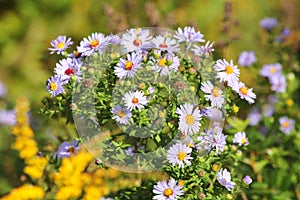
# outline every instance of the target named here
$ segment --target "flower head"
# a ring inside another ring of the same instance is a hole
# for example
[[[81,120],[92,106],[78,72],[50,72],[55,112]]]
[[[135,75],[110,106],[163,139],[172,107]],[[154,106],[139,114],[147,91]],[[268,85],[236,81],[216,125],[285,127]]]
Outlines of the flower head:
[[[70,78],[74,76],[78,79],[75,80],[80,80],[81,78],[81,73],[80,69],[82,64],[79,60],[70,58],[66,58],[59,61],[60,62],[56,64],[56,68],[54,70],[57,75],[61,75],[63,77],[61,78],[67,81],[65,82],[68,82]]]
[[[219,127],[217,126],[213,129],[208,129],[210,130],[206,131],[206,134],[199,137],[198,136],[198,140],[201,142],[197,145],[198,149],[202,149],[203,148],[209,150],[214,149],[216,153],[219,153],[224,151],[226,143],[226,140],[227,136],[226,136],[222,133],[222,129]]]
[[[270,82],[272,86],[271,85],[271,90],[276,92],[277,93],[284,93],[286,90],[286,79],[284,75],[280,74],[276,75],[275,75],[270,78]]]
[[[280,35],[278,35],[275,40],[275,41],[279,42],[283,42],[291,33],[290,29],[285,27],[281,32]]]
[[[248,138],[246,137],[246,133],[244,132],[238,132],[234,135],[233,142],[234,143],[236,143],[240,146],[245,145],[245,146],[249,144]]]
[[[12,126],[16,124],[16,120],[15,111],[11,110],[0,110],[0,124],[10,126]]]
[[[237,83],[232,86],[234,91],[235,90],[238,93],[241,99],[245,99],[250,104],[254,103],[254,99],[256,99],[256,96],[254,92],[253,94],[253,89],[251,88],[246,87],[244,83],[240,82],[239,82]]]
[[[83,56],[89,56],[93,54],[94,53],[100,52],[101,53],[105,50],[110,43],[111,38],[110,37],[106,37],[104,34],[100,33],[92,33],[92,35],[87,38],[85,38],[80,42],[80,46],[77,47],[78,52],[81,53],[82,53]]]
[[[224,96],[222,90],[221,91],[218,87],[211,85],[213,84],[209,81],[208,81],[201,84],[201,89],[205,94],[206,92],[205,99],[211,101],[211,106],[214,107],[221,108],[224,102]]]
[[[203,39],[204,35],[199,32],[201,31],[195,31],[194,27],[186,26],[183,30],[179,27],[177,31],[176,30],[176,35],[174,37],[180,41],[178,42],[204,42],[205,40]]]
[[[197,133],[199,131],[199,127],[201,126],[200,122],[201,118],[200,110],[198,108],[191,104],[183,104],[178,108],[176,109],[176,113],[179,114],[179,130],[184,133],[189,134]]]
[[[118,104],[114,106],[112,110],[113,115],[112,119],[116,120],[118,123],[123,124],[127,124],[132,115],[129,109],[128,109],[121,107],[122,106]]]
[[[183,168],[184,167],[184,163],[188,165],[188,166],[192,164],[191,163],[189,160],[193,159],[190,155],[192,151],[192,149],[184,143],[176,143],[178,144],[174,144],[167,152],[167,158],[168,160],[173,166],[178,165]]]
[[[252,109],[249,113],[247,118],[250,120],[249,125],[251,126],[255,126],[261,121],[262,117],[261,113],[256,109]]]
[[[79,142],[78,140],[72,139],[72,144],[69,143],[71,142],[66,141],[64,142],[59,146],[58,151],[54,153],[54,157],[58,157],[56,158],[60,159],[64,158],[69,157],[73,154],[75,153],[80,149]]]
[[[136,108],[138,108],[138,110],[141,110],[148,102],[147,98],[145,97],[143,92],[139,91],[131,92],[127,92],[122,99],[125,101],[125,105],[130,111]]]
[[[282,67],[280,63],[274,63],[276,64],[272,64],[264,65],[260,72],[261,76],[266,77],[270,78],[269,79],[276,75],[281,74]]]
[[[152,39],[152,44],[153,48],[163,51],[166,51],[170,53],[177,52],[179,51],[179,45],[176,40],[173,39],[169,37],[165,37],[160,35]]]
[[[222,82],[227,82],[229,86],[231,86],[238,82],[238,78],[240,73],[239,69],[234,65],[232,60],[229,62],[224,59],[223,60],[219,59],[220,60],[217,60],[215,65],[214,68],[218,73],[217,76]]]
[[[250,185],[252,182],[252,178],[248,175],[243,178],[243,182],[247,185]]]
[[[183,195],[183,191],[182,186],[178,185],[177,186],[177,181],[173,179],[171,179],[167,182],[164,180],[159,182],[154,186],[153,191],[154,195],[153,199],[158,200],[174,200],[178,199],[179,196]]]
[[[238,63],[242,66],[249,66],[256,62],[257,59],[255,55],[254,51],[244,51],[242,52],[241,52],[240,56],[239,54]]]
[[[287,134],[291,134],[290,133],[294,128],[295,122],[296,121],[285,116],[279,118],[280,125],[280,129],[283,133]]]
[[[194,54],[199,56],[204,55],[206,57],[207,57],[212,54],[213,50],[214,52],[213,45],[214,43],[212,42],[211,44],[210,41],[207,41],[205,45],[203,46],[194,45],[194,48],[191,50],[195,53]]]
[[[58,54],[63,54],[63,53],[69,46],[73,44],[73,43],[69,37],[67,40],[66,36],[58,36],[56,39],[51,42],[51,44],[52,48],[47,48],[51,51],[50,54],[52,54],[56,52]]]
[[[141,67],[142,55],[138,53],[133,52],[127,54],[127,59],[125,59],[121,58],[119,62],[115,68],[114,69],[115,74],[121,79],[124,78],[128,77],[130,78],[134,77],[134,75],[139,68]]]
[[[266,17],[262,19],[259,24],[260,24],[261,27],[268,31],[271,31],[273,28],[277,26],[278,22],[276,18],[268,17]]]
[[[152,69],[157,72],[160,73],[160,76],[164,76],[169,75],[170,71],[177,71],[179,66],[180,66],[180,61],[178,57],[173,54],[168,54],[165,56],[161,56],[157,59],[154,60],[153,63]]]
[[[150,48],[151,46],[151,42],[150,42],[152,38],[148,30],[144,30],[139,28],[137,29],[132,29],[128,30],[122,35],[121,40],[121,44],[128,52],[135,51],[139,52],[142,50],[146,50]]]
[[[217,179],[218,181],[222,186],[226,187],[226,189],[230,191],[235,187],[235,183],[231,181],[231,176],[230,172],[227,171],[227,169],[223,169],[224,168],[220,169],[220,170],[217,175]]]
[[[66,84],[66,81],[64,80],[62,75],[56,75],[52,77],[47,80],[47,85],[46,83],[47,89],[47,91],[50,92],[51,96],[53,97],[64,92],[64,88],[63,85]]]

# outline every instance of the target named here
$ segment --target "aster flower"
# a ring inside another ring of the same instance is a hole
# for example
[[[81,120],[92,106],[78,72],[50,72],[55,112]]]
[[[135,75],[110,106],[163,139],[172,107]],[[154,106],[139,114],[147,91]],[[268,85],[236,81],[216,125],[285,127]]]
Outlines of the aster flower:
[[[114,116],[111,118],[117,121],[118,123],[123,124],[127,124],[132,115],[130,111],[131,110],[129,110],[125,108],[121,107],[122,106],[118,104],[113,107],[112,112]]]
[[[80,149],[79,142],[78,140],[72,139],[72,144],[69,143],[71,142],[66,141],[64,142],[59,146],[58,151],[54,153],[54,157],[58,157],[56,158],[60,159],[64,158],[69,157],[73,154],[75,153]]]
[[[250,104],[254,103],[254,100],[256,97],[255,93],[253,93],[252,88],[250,88],[246,87],[244,83],[240,82],[237,83],[232,86],[233,90],[235,90],[239,95],[241,99],[245,99]]]
[[[210,41],[207,41],[209,42],[205,42],[207,43],[203,46],[194,45],[194,48],[191,50],[193,51],[195,55],[202,56],[203,54],[206,58],[207,57],[212,54],[213,50],[214,52],[213,45],[214,43],[212,42],[211,44]]]
[[[256,62],[257,59],[255,55],[254,51],[242,51],[240,55],[239,56],[238,61],[239,65],[244,66],[249,66]]]
[[[66,81],[64,80],[62,75],[57,75],[53,76],[47,80],[47,85],[46,83],[47,91],[50,92],[51,96],[53,97],[58,95],[64,92],[64,88],[63,85],[66,84]]]
[[[130,78],[134,77],[134,75],[139,68],[141,67],[142,55],[138,53],[133,52],[127,54],[127,59],[120,58],[120,60],[116,67],[114,69],[115,74],[121,79],[124,78],[128,77]]]
[[[56,52],[58,54],[63,54],[64,51],[68,48],[69,48],[69,46],[73,44],[73,43],[69,37],[67,40],[66,36],[58,36],[56,39],[51,42],[51,44],[52,48],[47,48],[51,51],[50,54],[52,54]]]
[[[164,76],[169,75],[170,72],[172,71],[176,72],[177,71],[179,66],[180,66],[180,61],[178,57],[173,54],[167,54],[166,56],[158,58],[158,59],[153,61],[153,66],[151,67],[152,69],[160,74],[160,76]]]
[[[167,158],[168,160],[173,166],[178,165],[178,166],[183,168],[184,166],[184,162],[187,166],[191,165],[191,162],[189,160],[193,159],[190,154],[191,154],[192,150],[190,147],[183,143],[177,143],[170,147],[170,148],[167,152]]]
[[[279,42],[283,42],[291,33],[290,29],[285,27],[281,32],[280,35],[278,35],[275,40],[275,41]]]
[[[115,35],[111,33],[108,37],[110,39],[109,42],[110,44],[114,44],[115,45],[120,44],[121,40],[119,36],[117,35]]]
[[[287,134],[291,134],[290,133],[294,128],[295,122],[296,121],[285,116],[279,118],[280,125],[280,129],[283,133]]]
[[[155,186],[154,184],[153,193],[155,194],[153,198],[155,200],[175,200],[179,198],[179,196],[183,195],[184,192],[183,191],[182,186],[178,185],[177,186],[177,181],[173,179],[170,179],[167,183],[165,180],[158,182]]]
[[[136,51],[138,52],[142,50],[146,50],[150,48],[151,46],[151,42],[150,42],[152,38],[148,30],[144,30],[139,28],[137,29],[132,29],[128,30],[122,35],[121,40],[121,44],[126,50],[130,52],[132,51]]]
[[[5,97],[6,93],[6,89],[5,85],[1,82],[0,83],[0,98],[3,97]]]
[[[270,78],[270,82],[272,86],[271,85],[271,90],[276,92],[277,93],[284,93],[286,90],[286,80],[285,76],[281,74],[276,74],[278,75],[275,75]]]
[[[122,99],[125,101],[125,105],[130,111],[136,108],[139,110],[141,110],[148,102],[148,101],[144,95],[144,93],[140,91],[130,92],[132,91],[128,92],[127,92]]]
[[[196,133],[199,131],[199,127],[201,126],[200,122],[201,118],[200,110],[198,108],[191,104],[182,104],[184,105],[180,105],[180,107],[176,109],[176,113],[179,114],[179,130],[187,134],[191,134]]]
[[[262,19],[259,24],[260,24],[261,27],[268,31],[271,31],[273,28],[277,26],[278,22],[276,18],[268,17],[266,17]]]
[[[252,182],[252,178],[248,175],[243,178],[243,182],[247,185],[250,185]]]
[[[250,126],[255,126],[261,121],[262,117],[261,113],[255,108],[256,109],[252,109],[249,113],[247,118],[248,118],[250,122],[249,123]]]
[[[234,65],[232,60],[231,59],[230,63],[224,59],[223,60],[219,59],[218,61],[217,59],[214,69],[218,72],[217,77],[223,82],[227,81],[228,85],[231,86],[238,82],[238,78],[240,73],[239,69]]]
[[[78,52],[81,53],[82,53],[83,56],[89,56],[93,54],[94,53],[100,52],[101,53],[105,50],[110,43],[110,37],[106,37],[104,34],[100,33],[92,33],[92,35],[87,38],[85,38],[80,42],[80,46],[77,47]]]
[[[269,79],[276,75],[281,74],[282,67],[280,63],[274,63],[276,64],[272,64],[264,65],[260,72],[261,76],[266,77],[270,78]]]
[[[179,45],[176,40],[173,39],[169,37],[165,37],[160,35],[152,39],[152,47],[159,50],[164,51],[166,51],[170,53],[177,52],[179,51]]]
[[[62,77],[62,79],[66,80],[67,83],[71,77],[74,76],[76,77],[76,80],[80,80],[81,78],[81,73],[80,69],[82,65],[82,64],[79,60],[70,58],[66,58],[59,61],[60,62],[56,64],[56,68],[54,70],[57,75],[61,75]]]
[[[204,148],[205,149],[210,150],[214,149],[216,153],[219,153],[224,151],[226,143],[226,140],[227,136],[226,136],[222,133],[222,129],[220,127],[216,127],[213,129],[208,129],[210,130],[206,131],[206,134],[202,136],[199,136],[198,139],[200,142],[198,146],[198,149]]]
[[[267,117],[271,117],[273,115],[274,111],[274,104],[272,103],[268,103],[262,106],[263,115]]]
[[[178,42],[204,42],[205,40],[203,39],[204,35],[199,32],[201,31],[195,31],[194,27],[186,26],[183,30],[179,27],[177,31],[176,30],[176,35],[174,37],[180,41]]]
[[[236,143],[240,146],[245,145],[246,147],[249,143],[247,136],[246,138],[246,133],[244,132],[238,132],[234,135],[233,142],[234,143]]]
[[[236,184],[235,183],[231,181],[231,176],[230,172],[226,171],[228,170],[226,169],[221,168],[217,175],[217,179],[220,184],[225,187],[226,187],[227,190],[230,191],[234,188]]]
[[[0,110],[0,124],[4,125],[11,126],[15,125],[16,121],[15,111],[11,110]]]
[[[219,108],[221,108],[224,102],[224,98],[223,93],[218,87],[213,86],[211,82],[209,81],[208,81],[201,84],[201,90],[206,94],[205,96],[206,100],[212,101],[211,102],[211,106]]]

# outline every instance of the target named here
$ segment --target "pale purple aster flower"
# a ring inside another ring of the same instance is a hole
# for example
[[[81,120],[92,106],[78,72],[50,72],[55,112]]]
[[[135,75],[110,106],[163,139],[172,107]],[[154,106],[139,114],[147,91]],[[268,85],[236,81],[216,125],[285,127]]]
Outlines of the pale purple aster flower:
[[[196,105],[196,107],[192,104],[181,104],[179,108],[176,109],[176,112],[179,116],[179,123],[178,121],[180,131],[186,134],[191,134],[196,133],[198,132],[201,125],[200,123],[201,117],[200,111]]]
[[[284,93],[286,90],[286,85],[287,87],[286,80],[285,76],[281,74],[277,74],[277,75],[272,76],[269,80],[272,86],[271,85],[271,90],[276,92],[277,93]]]
[[[68,82],[71,77],[75,76],[78,81],[82,78],[80,76],[82,75],[80,69],[82,65],[82,64],[79,60],[70,58],[66,58],[59,61],[59,63],[56,63],[56,67],[54,70],[57,75],[62,75],[62,78]]]
[[[120,44],[121,40],[119,36],[117,35],[115,35],[111,33],[108,37],[109,37],[110,41],[109,39],[110,44],[111,44],[115,45]]]
[[[270,103],[268,103],[262,106],[263,115],[267,117],[271,117],[273,115],[274,111],[274,104]]]
[[[59,159],[70,157],[71,155],[77,153],[78,150],[80,149],[79,142],[78,140],[72,139],[72,144],[69,143],[71,142],[66,141],[62,143],[59,147],[57,152],[54,153],[54,157],[57,157]]]
[[[208,143],[211,149],[215,149],[216,153],[219,153],[224,151],[226,143],[226,138],[228,137],[223,134],[221,129],[217,129],[213,130],[214,129],[209,129],[205,138],[205,139]]]
[[[82,53],[83,56],[89,56],[93,54],[98,52],[103,53],[103,52],[107,47],[110,43],[110,39],[109,35],[107,38],[104,34],[100,33],[92,33],[92,35],[88,36],[89,37],[83,39],[80,43],[80,46],[77,47],[78,52]]]
[[[239,56],[238,61],[239,65],[247,67],[245,66],[249,66],[256,62],[257,59],[255,55],[254,51],[242,51]]]
[[[212,109],[210,108],[212,107],[206,107],[208,108],[204,108],[200,110],[200,114],[205,117],[210,118],[212,117],[213,113]]]
[[[268,98],[269,102],[273,104],[277,103],[279,101],[278,97],[277,97],[274,95],[269,95]]]
[[[4,125],[11,126],[15,125],[16,121],[15,111],[11,110],[0,110],[0,124]]]
[[[167,152],[167,159],[173,166],[178,165],[181,169],[181,167],[183,168],[185,163],[188,166],[192,165],[191,164],[190,160],[194,158],[192,157],[191,156],[192,148],[191,148],[184,143],[177,143],[170,147],[170,148]]]
[[[132,91],[125,93],[124,97],[122,98],[125,102],[125,105],[130,111],[136,108],[139,110],[141,110],[148,102],[147,98],[145,97],[143,92],[139,91],[131,92]]]
[[[150,48],[151,48],[151,42],[152,36],[151,38],[149,30],[144,30],[140,28],[136,29],[132,29],[128,30],[122,35],[121,40],[121,44],[128,52],[134,51],[138,52],[142,50],[146,50]]]
[[[250,185],[252,182],[252,178],[248,175],[243,178],[243,182],[247,185]]]
[[[290,133],[294,128],[295,122],[296,121],[285,116],[279,118],[280,125],[280,129],[283,133],[287,134],[291,134]]]
[[[223,60],[219,59],[220,60],[217,60],[215,65],[214,68],[218,73],[217,72],[217,77],[223,82],[227,82],[229,86],[231,86],[237,83],[239,79],[238,79],[240,72],[237,66],[233,64],[233,62],[232,60],[229,62],[224,59]]]
[[[147,89],[147,93],[150,94],[154,93],[155,91],[155,89],[151,86]]]
[[[261,113],[255,108],[256,109],[252,109],[249,113],[247,118],[250,120],[249,125],[251,126],[255,126],[261,121],[262,117]]]
[[[179,45],[176,40],[173,39],[169,37],[165,37],[160,35],[152,39],[152,47],[159,50],[164,51],[166,51],[170,53],[177,52],[179,51]]]
[[[182,196],[184,192],[181,185],[177,185],[177,181],[172,178],[167,183],[165,180],[158,182],[155,186],[154,184],[153,193],[155,194],[153,198],[155,200],[175,200]]]
[[[129,156],[134,156],[134,147],[131,146],[129,147],[123,151]]]
[[[276,37],[275,41],[279,42],[283,42],[291,33],[290,29],[288,28],[284,28],[281,32],[279,36]]]
[[[205,40],[203,39],[204,35],[199,32],[201,31],[195,31],[194,27],[186,26],[183,30],[179,27],[174,37],[180,41],[178,42],[204,42]]]
[[[213,45],[214,43],[212,42],[211,44],[210,41],[207,41],[209,42],[205,42],[207,43],[203,46],[194,45],[194,48],[191,50],[193,51],[195,55],[201,56],[204,55],[206,57],[210,56],[214,50]]]
[[[217,175],[217,179],[220,184],[225,187],[226,187],[227,190],[230,191],[234,188],[236,184],[235,183],[231,181],[231,176],[230,172],[226,171],[228,170],[226,169],[221,168]]]
[[[264,65],[260,72],[261,76],[270,78],[279,74],[281,74],[282,67],[280,63],[276,63],[274,64],[270,64]]]
[[[127,124],[132,115],[129,109],[125,108],[124,109],[121,105],[118,104],[116,105],[112,108],[113,117],[111,118],[115,120],[119,123],[122,124]]]
[[[201,84],[201,90],[206,94],[205,96],[206,100],[212,101],[211,102],[211,106],[214,107],[221,108],[224,103],[225,99],[224,98],[223,91],[218,88],[218,87],[211,85],[213,84],[209,81],[208,81]]]
[[[7,90],[4,84],[0,81],[0,98],[3,97],[5,97]]]
[[[240,82],[238,82],[238,83],[232,86],[233,90],[237,92],[239,95],[241,99],[245,99],[250,104],[254,103],[254,99],[256,99],[256,96],[254,92],[253,94],[253,88],[250,88],[246,87],[244,83]]]
[[[244,132],[238,132],[234,135],[233,142],[234,143],[235,143],[239,145],[240,146],[245,145],[246,147],[249,143],[247,136],[246,138],[246,133]]]
[[[173,54],[168,54],[165,56],[161,57],[156,60],[153,60],[153,64],[151,67],[151,69],[159,73],[161,77],[162,76],[166,76],[169,75],[170,72],[173,71],[175,72],[178,71],[178,67],[180,66],[180,61],[178,57]]]
[[[142,59],[142,55],[138,53],[132,52],[127,54],[127,59],[120,58],[119,62],[116,67],[115,65],[114,71],[117,77],[121,79],[126,77],[130,78],[134,77],[134,76],[136,72],[141,66]]]
[[[62,75],[57,75],[53,76],[47,80],[47,82],[46,86],[48,93],[49,91],[52,97],[53,97],[64,92],[64,88],[63,85],[66,84],[66,81],[64,80]]]
[[[58,54],[63,54],[63,53],[69,46],[73,44],[73,41],[71,41],[71,38],[68,38],[67,40],[66,36],[58,36],[56,39],[51,42],[51,44],[52,48],[47,48],[51,51],[50,54],[52,54],[56,52]]]
[[[276,18],[268,17],[266,17],[262,19],[259,24],[260,24],[261,27],[268,31],[272,30],[273,28],[277,26],[278,22]]]

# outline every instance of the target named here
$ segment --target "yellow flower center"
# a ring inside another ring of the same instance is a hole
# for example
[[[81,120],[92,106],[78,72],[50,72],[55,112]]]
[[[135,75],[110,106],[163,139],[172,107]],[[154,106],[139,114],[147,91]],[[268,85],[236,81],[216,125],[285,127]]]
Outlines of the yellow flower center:
[[[233,67],[229,65],[225,67],[225,72],[228,74],[232,74],[233,72]]]
[[[233,112],[236,113],[239,111],[239,107],[235,105],[233,105]]]
[[[165,43],[163,43],[158,46],[161,48],[168,48],[168,45]]]
[[[185,185],[184,184],[184,180],[179,180],[178,184],[181,186]]]
[[[247,141],[244,137],[241,141],[242,144],[246,144],[247,142]]]
[[[186,157],[186,153],[184,152],[179,152],[177,155],[178,159],[181,161],[183,161]]]
[[[247,87],[243,87],[239,89],[240,91],[243,95],[247,95],[248,91],[248,88]]]
[[[65,47],[65,43],[63,42],[59,42],[57,45],[58,50],[59,49],[63,49]]]
[[[189,113],[186,117],[186,122],[189,126],[190,125],[194,124],[195,120],[195,118],[190,114]]]
[[[57,84],[52,82],[51,84],[50,82],[50,90],[53,91],[57,90],[58,87]]]
[[[127,61],[125,65],[125,70],[131,70],[133,68],[134,64],[132,63],[133,62]]]
[[[214,164],[212,168],[214,171],[218,171],[219,167],[219,165],[215,164]]]
[[[117,111],[117,115],[122,118],[125,118],[126,116],[126,115],[123,111],[119,111],[118,113]]]
[[[163,196],[169,197],[169,196],[173,195],[174,192],[173,191],[171,188],[166,188],[168,189],[165,189],[163,194],[165,195]]]
[[[213,88],[211,92],[213,93],[211,94],[215,97],[218,97],[219,96],[219,92],[218,88]]]
[[[285,128],[288,128],[289,126],[289,122],[287,121],[286,120],[283,124],[284,129]]]
[[[277,72],[277,71],[276,67],[271,67],[270,69],[270,73],[273,74]]]
[[[138,98],[134,97],[132,100],[132,102],[133,104],[137,104],[139,102]]]
[[[142,42],[141,40],[137,38],[137,40],[136,38],[133,42],[134,45],[138,47],[139,46],[143,43]]]
[[[97,47],[99,45],[99,41],[95,39],[94,40],[90,42],[90,47],[93,48]]]
[[[163,58],[158,61],[158,65],[162,67],[165,67],[166,65],[167,60],[164,58]]]

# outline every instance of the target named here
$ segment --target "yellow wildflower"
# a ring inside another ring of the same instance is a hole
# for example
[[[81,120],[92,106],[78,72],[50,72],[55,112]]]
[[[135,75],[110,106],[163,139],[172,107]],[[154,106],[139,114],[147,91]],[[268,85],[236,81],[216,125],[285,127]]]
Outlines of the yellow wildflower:
[[[15,199],[22,200],[34,200],[43,199],[45,194],[44,190],[40,187],[26,184],[18,188],[14,188],[8,195],[3,197],[2,200],[17,200]]]

